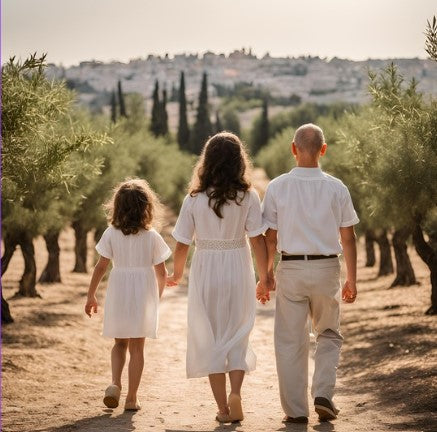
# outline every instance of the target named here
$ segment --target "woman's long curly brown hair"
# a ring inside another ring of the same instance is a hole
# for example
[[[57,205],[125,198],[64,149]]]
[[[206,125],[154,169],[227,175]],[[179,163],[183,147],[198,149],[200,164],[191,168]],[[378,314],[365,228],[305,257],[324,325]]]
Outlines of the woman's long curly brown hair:
[[[108,220],[115,228],[119,229],[126,235],[138,233],[140,229],[150,230],[152,226],[153,221],[155,226],[159,221],[159,217],[162,210],[161,204],[157,196],[146,181],[142,179],[128,179],[116,186],[112,198],[105,206],[108,212]]]
[[[218,217],[223,218],[222,211],[223,205],[230,201],[234,201],[238,204],[240,204],[246,192],[251,186],[249,179],[250,163],[247,153],[241,141],[236,135],[229,132],[221,132],[210,138],[205,145],[194,171],[189,190],[190,195],[193,196],[201,192],[205,192],[209,199],[209,205]],[[243,195],[238,193],[243,191]]]

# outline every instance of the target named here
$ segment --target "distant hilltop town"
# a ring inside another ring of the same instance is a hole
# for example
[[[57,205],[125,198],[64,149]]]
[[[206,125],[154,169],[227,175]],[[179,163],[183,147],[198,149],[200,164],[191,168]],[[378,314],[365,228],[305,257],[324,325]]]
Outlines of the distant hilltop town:
[[[414,77],[419,82],[418,89],[425,94],[437,95],[437,64],[432,61],[417,58],[355,61],[337,58],[328,59],[310,56],[295,57],[272,57],[268,54],[258,59],[250,50],[240,49],[228,55],[206,52],[201,55],[195,54],[182,54],[171,57],[150,55],[146,58],[134,59],[127,63],[117,62],[104,63],[97,61],[85,61],[76,66],[66,68],[50,63],[47,74],[53,78],[66,80],[69,87],[77,91],[80,102],[95,111],[100,111],[109,104],[112,91],[116,88],[119,79],[122,83],[124,92],[141,94],[147,100],[151,98],[155,81],[158,80],[161,88],[166,88],[169,94],[178,90],[180,71],[185,71],[186,90],[188,102],[195,103],[200,87],[202,73],[207,71],[208,77],[210,98],[220,97],[220,92],[227,88],[230,92],[236,84],[245,83],[268,92],[274,97],[296,99],[300,101],[327,104],[339,101],[353,103],[362,103],[367,100],[368,70],[377,71],[392,62],[396,64],[407,81]]]

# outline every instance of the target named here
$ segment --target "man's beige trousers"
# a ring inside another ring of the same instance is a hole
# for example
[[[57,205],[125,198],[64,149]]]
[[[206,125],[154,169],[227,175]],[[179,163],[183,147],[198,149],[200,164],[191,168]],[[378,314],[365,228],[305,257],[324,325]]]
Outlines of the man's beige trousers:
[[[315,368],[312,385],[312,397],[324,397],[332,401],[336,378],[336,372],[343,338],[339,329],[339,303],[341,298],[340,275],[340,266],[338,258],[302,261],[280,261],[276,274],[277,280],[276,311],[275,316],[275,348],[281,403],[284,411],[289,417],[309,416],[307,388],[308,384],[308,359],[310,342],[309,337],[308,316],[311,317],[316,337]]]

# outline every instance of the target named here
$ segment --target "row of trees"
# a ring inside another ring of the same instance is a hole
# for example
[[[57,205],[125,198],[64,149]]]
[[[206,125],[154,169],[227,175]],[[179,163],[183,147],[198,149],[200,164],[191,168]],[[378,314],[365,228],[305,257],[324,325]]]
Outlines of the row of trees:
[[[324,169],[342,179],[349,187],[361,220],[359,231],[365,236],[368,267],[375,265],[374,243],[378,244],[380,250],[379,277],[397,271],[391,286],[408,286],[417,282],[407,249],[408,240],[412,239],[417,252],[430,269],[432,286],[431,305],[426,313],[437,314],[437,183],[435,179],[437,168],[437,101],[420,94],[414,79],[407,86],[393,64],[383,71],[370,74],[369,90],[372,100],[371,104],[360,108],[356,107],[343,111],[342,116],[337,113],[312,118],[311,121],[318,123],[324,130],[329,147],[326,155],[321,161]],[[271,178],[291,169],[290,143],[295,129],[290,127],[281,130],[258,155],[257,161]],[[391,244],[394,251],[396,266],[392,263]]]
[[[354,111],[357,106],[349,103],[339,102],[328,105],[309,103],[302,104],[291,110],[284,110],[273,116],[269,116],[269,99],[265,98],[262,103],[262,107],[260,115],[255,118],[247,138],[252,155],[256,156],[260,150],[268,144],[270,139],[278,135],[282,130],[292,127],[296,128],[303,124],[310,122],[319,117],[331,117],[336,119],[343,115],[345,110]]]
[[[114,185],[128,176],[139,176],[147,179],[168,206],[178,209],[184,196],[186,183],[191,173],[193,158],[179,150],[177,143],[169,136],[157,138],[150,134],[142,99],[139,95],[123,95],[119,84],[119,90],[124,106],[124,115],[120,115],[115,123],[110,123],[106,117],[93,117],[74,106],[75,96],[62,82],[48,81],[45,77],[45,56],[39,58],[34,55],[22,63],[12,59],[2,68],[3,96],[2,116],[3,162],[2,180],[3,184],[2,197],[4,254],[2,258],[2,275],[6,271],[15,249],[19,246],[24,257],[25,267],[16,295],[37,297],[35,255],[33,240],[36,236],[43,235],[49,255],[48,262],[40,278],[41,283],[60,282],[60,278],[58,234],[69,224],[73,227],[75,235],[75,272],[87,272],[87,235],[92,230],[98,239],[106,226],[102,205],[108,198]],[[2,295],[2,322],[8,322],[12,320],[8,305]]]
[[[200,154],[203,145],[207,138],[213,133],[214,129],[210,117],[210,109],[208,101],[208,85],[206,72],[203,74],[197,109],[196,120],[191,130],[188,122],[186,92],[185,91],[185,77],[184,72],[181,72],[179,89],[177,93],[179,97],[179,123],[177,135],[177,141],[181,150],[195,154]],[[150,126],[150,130],[156,137],[163,136],[168,136],[169,132],[168,121],[168,116],[166,108],[167,100],[167,93],[165,87],[162,91],[162,99],[159,95],[159,82],[156,80],[153,95],[153,102]]]
[[[179,121],[176,138],[180,149],[193,154],[200,154],[201,150],[206,139],[214,133],[226,130],[241,135],[241,130],[239,118],[234,108],[229,107],[230,96],[227,88],[227,98],[222,102],[222,107],[216,110],[214,124],[211,120],[211,107],[208,101],[208,84],[207,73],[203,74],[197,107],[195,123],[190,127],[188,119],[188,114],[184,71],[180,75],[179,89],[172,88],[172,101],[178,100],[179,106]],[[251,154],[256,155],[260,149],[266,145],[271,137],[280,129],[292,124],[298,123],[301,118],[310,118],[315,111],[320,112],[333,109],[327,106],[320,106],[313,104],[303,105],[293,111],[292,119],[285,115],[276,116],[275,122],[271,127],[268,113],[269,93],[256,88],[256,93],[247,83],[241,83],[251,89],[255,96],[263,98],[259,100],[261,104],[261,113],[254,121],[248,138]],[[165,88],[160,92],[159,83],[156,79],[152,99],[151,117],[149,129],[155,137],[167,137],[170,133],[168,121],[167,104],[167,92]],[[127,118],[126,104],[120,81],[118,81],[117,90],[112,92],[111,99],[111,119],[114,124],[121,117]],[[236,85],[235,92],[241,92],[240,86]],[[338,108],[343,105],[339,104]]]
[[[194,124],[190,127],[188,119],[188,114],[185,81],[185,75],[183,70],[180,75],[180,81],[178,90],[173,88],[172,92],[177,96],[179,104],[179,121],[177,133],[177,140],[180,150],[199,155],[206,140],[206,139],[214,133],[226,130],[239,134],[240,132],[240,125],[238,117],[235,111],[226,108],[221,112],[217,110],[215,116],[215,124],[211,120],[211,107],[208,101],[208,80],[206,72],[203,74],[197,107],[196,116]],[[153,95],[153,100],[150,127],[151,132],[157,137],[161,136],[165,136],[169,135],[168,116],[166,107],[167,103],[167,93],[165,89],[162,90],[162,97],[160,97],[159,86],[159,82],[156,80]],[[112,100],[116,100],[114,92]],[[119,90],[119,99],[121,94]]]
[[[210,120],[206,73],[203,77],[195,124],[189,127],[185,94],[185,78],[182,72],[179,90],[179,128],[176,140],[169,132],[166,111],[167,96],[165,91],[160,95],[158,82],[155,87],[155,102],[151,121],[147,122],[142,96],[133,94],[124,95],[119,81],[111,103],[111,123],[105,117],[93,117],[74,106],[75,96],[64,83],[48,81],[44,76],[45,58],[34,55],[22,63],[12,59],[2,69],[3,94],[2,119],[3,158],[2,195],[4,254],[2,258],[2,274],[6,271],[15,249],[19,246],[23,254],[25,266],[17,295],[37,297],[34,237],[43,235],[50,256],[40,279],[41,284],[60,281],[58,237],[62,229],[71,224],[75,234],[75,265],[73,271],[87,272],[87,235],[92,230],[97,239],[107,224],[101,208],[114,185],[129,175],[146,178],[169,206],[179,208],[193,164],[192,153],[198,154],[209,135],[224,128],[239,133],[239,119],[229,111],[217,113],[215,125]],[[393,65],[384,71],[370,76],[371,105],[356,107],[305,105],[269,118],[267,98],[263,103],[262,114],[255,121],[250,137],[252,152],[271,178],[290,169],[289,143],[296,127],[310,120],[323,126],[330,148],[323,162],[326,169],[344,180],[349,186],[362,221],[359,227],[366,239],[367,265],[375,265],[374,243],[380,247],[379,276],[393,272],[389,234],[392,238],[396,262],[396,277],[391,285],[409,285],[417,281],[407,251],[407,243],[411,237],[419,255],[430,269],[432,288],[430,314],[437,313],[437,184],[434,177],[437,165],[437,102],[420,94],[415,81],[406,86]],[[435,18],[427,30],[427,53],[437,61],[437,24]],[[7,303],[2,295],[2,322],[12,321]]]

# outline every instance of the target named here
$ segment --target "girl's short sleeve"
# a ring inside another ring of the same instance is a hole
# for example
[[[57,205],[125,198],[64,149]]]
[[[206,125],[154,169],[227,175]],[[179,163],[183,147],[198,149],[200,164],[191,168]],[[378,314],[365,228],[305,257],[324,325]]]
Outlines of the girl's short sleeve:
[[[171,250],[162,237],[158,232],[154,232],[154,237],[153,260],[153,265],[157,265],[167,260],[171,255]]]
[[[172,233],[173,237],[179,242],[187,245],[191,244],[193,240],[195,224],[194,223],[194,219],[192,211],[192,206],[194,198],[189,195],[187,195],[184,200],[174,229]]]
[[[247,217],[245,227],[248,237],[255,237],[265,232],[267,228],[263,221],[260,199],[258,193],[254,190],[249,190],[250,197],[249,208]]]
[[[96,245],[95,247],[98,253],[105,258],[112,259],[113,257],[113,252],[111,242],[111,227],[108,227],[103,233],[99,241]]]

